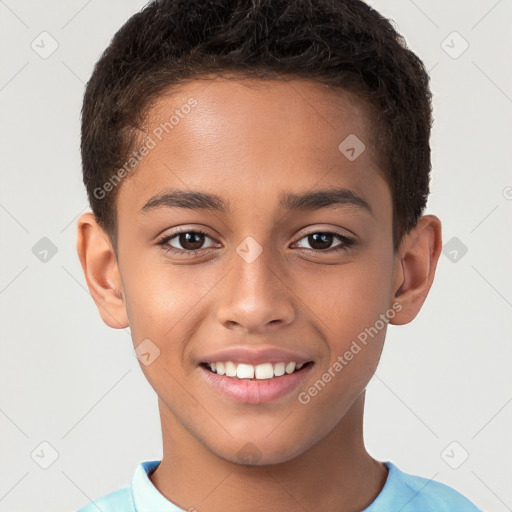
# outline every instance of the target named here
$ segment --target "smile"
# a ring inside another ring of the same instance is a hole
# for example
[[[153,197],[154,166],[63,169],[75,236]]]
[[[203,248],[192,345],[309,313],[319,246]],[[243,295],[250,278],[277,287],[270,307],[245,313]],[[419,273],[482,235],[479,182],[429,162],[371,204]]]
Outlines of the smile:
[[[280,398],[287,399],[291,392],[304,381],[314,365],[312,361],[304,363],[287,362],[265,363],[254,365],[243,363],[236,363],[232,361],[217,361],[213,363],[203,363],[198,366],[206,382],[212,390],[231,401],[254,405],[274,401]]]
[[[291,374],[301,369],[305,365],[302,363],[288,362],[266,363],[255,365],[227,361],[225,362],[204,363],[212,372],[221,375],[232,378],[243,379],[255,379],[260,380],[271,379],[275,377],[280,377],[286,374]]]

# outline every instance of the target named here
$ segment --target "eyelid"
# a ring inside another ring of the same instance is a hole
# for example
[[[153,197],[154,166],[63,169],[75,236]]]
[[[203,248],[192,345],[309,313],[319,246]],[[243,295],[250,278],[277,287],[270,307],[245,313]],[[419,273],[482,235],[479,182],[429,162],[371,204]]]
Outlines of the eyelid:
[[[295,245],[308,236],[319,233],[332,235],[340,241],[339,245],[323,250],[311,248],[298,247],[299,250],[321,254],[323,253],[330,254],[346,250],[354,245],[357,241],[357,237],[350,232],[352,235],[348,235],[336,228],[330,227],[324,227],[316,228],[309,226],[303,229],[296,240],[293,244]],[[215,237],[211,236],[206,229],[199,227],[180,227],[173,232],[160,237],[156,244],[161,247],[166,251],[179,256],[192,257],[209,251],[216,247],[208,247],[191,250],[181,249],[168,245],[169,241],[177,237],[181,234],[190,232],[202,234],[213,241],[218,243]]]
[[[326,233],[335,234],[348,239],[353,239],[354,243],[358,238],[358,237],[355,233],[348,229],[330,225],[322,225],[314,224],[306,227],[299,231],[296,239],[300,239],[311,234],[318,233]]]
[[[178,228],[174,231],[166,234],[158,238],[155,245],[163,246],[167,245],[170,240],[175,238],[184,233],[190,233],[190,232],[202,234],[211,239],[212,241],[217,242],[217,240],[207,232],[204,228],[200,227],[187,227],[183,228]],[[169,245],[170,249],[169,248],[170,252],[174,252],[194,254],[207,250],[211,249],[212,247],[197,249],[192,251],[188,251],[184,249],[177,249]]]
[[[356,243],[356,239],[353,237],[337,231],[332,229],[318,229],[306,233],[302,236],[300,236],[295,244],[299,243],[302,240],[310,235],[319,233],[332,235],[340,241],[340,244],[329,248],[324,250],[315,249],[311,249],[300,247],[298,248],[308,251],[312,251],[316,253],[331,253],[342,250],[348,248],[352,246]]]

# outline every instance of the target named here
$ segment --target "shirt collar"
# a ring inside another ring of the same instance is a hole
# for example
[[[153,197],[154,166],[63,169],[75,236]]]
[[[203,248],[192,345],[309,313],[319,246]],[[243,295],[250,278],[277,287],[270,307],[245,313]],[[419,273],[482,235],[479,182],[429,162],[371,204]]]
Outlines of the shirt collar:
[[[157,460],[141,462],[136,469],[132,483],[132,494],[136,512],[186,512],[164,497],[158,490],[150,480],[148,475],[157,468],[161,461]],[[379,494],[376,498],[363,512],[370,512],[391,501],[395,497],[394,492],[394,485],[396,485],[398,470],[394,464],[389,461],[383,463],[388,470],[388,475],[384,486]]]
[[[382,462],[388,471],[388,474],[384,485],[380,492],[372,503],[361,512],[377,512],[383,510],[395,510],[398,504],[397,500],[406,496],[410,493],[410,490],[406,488],[401,488],[400,471],[391,461]],[[411,499],[407,498],[405,505]]]
[[[136,512],[186,512],[178,507],[162,495],[150,480],[148,475],[159,465],[161,461],[157,460],[141,462],[137,467],[132,482],[132,494]]]

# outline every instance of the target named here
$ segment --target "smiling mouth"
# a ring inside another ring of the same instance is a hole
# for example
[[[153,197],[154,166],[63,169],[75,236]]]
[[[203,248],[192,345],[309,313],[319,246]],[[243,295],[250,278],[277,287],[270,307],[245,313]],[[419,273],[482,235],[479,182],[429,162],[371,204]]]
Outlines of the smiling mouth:
[[[232,361],[227,361],[223,362],[218,362],[210,363],[204,362],[200,364],[212,373],[230,378],[244,380],[268,380],[296,373],[312,365],[312,361],[298,364],[292,361],[288,362],[264,363],[256,365],[241,363],[236,363]]]

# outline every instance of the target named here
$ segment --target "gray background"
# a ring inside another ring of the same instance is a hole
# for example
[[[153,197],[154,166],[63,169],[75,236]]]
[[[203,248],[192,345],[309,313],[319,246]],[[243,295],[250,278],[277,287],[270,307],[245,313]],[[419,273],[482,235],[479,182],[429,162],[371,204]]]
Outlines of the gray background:
[[[133,354],[129,330],[111,330],[103,324],[88,291],[75,250],[76,217],[88,207],[80,173],[79,115],[84,87],[99,56],[117,29],[146,2],[135,0],[45,0],[0,0],[0,133],[1,177],[0,200],[1,255],[0,276],[0,512],[74,510],[91,500],[130,483],[138,462],[161,458],[161,438],[156,395],[146,381]],[[391,460],[403,470],[452,485],[484,509],[498,512],[512,510],[511,466],[512,440],[511,331],[512,283],[511,260],[512,175],[510,171],[512,131],[512,0],[378,0],[370,3],[392,20],[431,72],[435,119],[432,141],[433,159],[432,193],[428,210],[443,220],[445,246],[433,288],[418,318],[408,326],[390,327],[382,361],[368,389],[365,434],[370,454],[381,460]],[[49,56],[53,44],[59,47]]]

